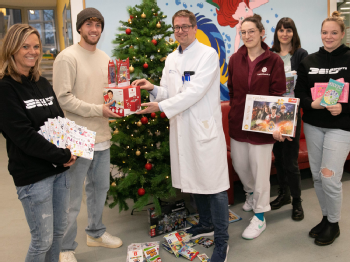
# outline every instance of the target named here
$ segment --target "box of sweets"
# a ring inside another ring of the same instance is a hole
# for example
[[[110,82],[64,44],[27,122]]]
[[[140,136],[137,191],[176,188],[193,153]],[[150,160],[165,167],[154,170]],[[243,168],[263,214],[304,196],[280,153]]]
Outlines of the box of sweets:
[[[299,99],[290,97],[265,96],[255,95],[247,95],[244,112],[244,116],[242,126],[242,130],[256,132],[271,134],[276,130],[279,129],[283,135],[291,137],[295,136],[298,114]]]
[[[162,206],[162,214],[157,216],[155,208],[148,208],[148,221],[150,225],[149,231],[149,235],[152,237],[172,232],[186,227],[186,223],[187,211],[185,207],[185,203],[184,200],[180,200],[174,203],[169,203]]]

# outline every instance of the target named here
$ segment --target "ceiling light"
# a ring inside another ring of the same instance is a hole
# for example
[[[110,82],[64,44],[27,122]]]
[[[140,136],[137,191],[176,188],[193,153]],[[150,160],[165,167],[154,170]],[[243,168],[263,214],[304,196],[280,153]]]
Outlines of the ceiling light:
[[[350,9],[350,7],[343,7],[339,9],[343,10],[347,10]]]
[[[35,13],[35,11],[33,10],[29,10],[29,11],[33,16]]]

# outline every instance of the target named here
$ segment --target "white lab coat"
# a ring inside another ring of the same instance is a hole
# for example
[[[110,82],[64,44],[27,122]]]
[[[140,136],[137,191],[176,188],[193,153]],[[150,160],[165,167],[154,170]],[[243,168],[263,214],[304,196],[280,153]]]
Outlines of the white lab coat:
[[[169,119],[170,125],[170,148],[172,183],[173,187],[178,188],[183,192],[203,194],[213,194],[228,190],[229,184],[226,144],[222,124],[222,117],[220,101],[220,72],[218,55],[214,49],[202,44],[195,40],[194,44],[182,54],[177,50],[169,55],[166,60],[157,96],[150,96],[151,101],[158,102]],[[184,71],[194,71],[195,75],[190,76],[191,80],[183,85],[182,78]]]

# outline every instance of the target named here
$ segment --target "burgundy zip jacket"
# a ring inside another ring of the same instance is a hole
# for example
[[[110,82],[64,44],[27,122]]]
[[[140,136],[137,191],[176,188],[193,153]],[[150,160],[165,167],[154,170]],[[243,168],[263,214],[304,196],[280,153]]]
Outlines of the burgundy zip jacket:
[[[271,52],[266,44],[263,41],[261,45],[265,51],[262,55],[262,59],[255,66],[251,80],[250,88],[248,85],[248,72],[249,74],[247,48],[243,45],[236,53],[232,55],[229,61],[229,74],[227,86],[229,90],[231,109],[229,113],[229,136],[239,142],[246,142],[257,145],[264,144],[273,144],[275,141],[272,134],[265,134],[256,132],[244,131],[242,129],[243,118],[246,98],[247,94],[274,96],[280,96],[286,92],[286,81],[283,62],[279,55]]]

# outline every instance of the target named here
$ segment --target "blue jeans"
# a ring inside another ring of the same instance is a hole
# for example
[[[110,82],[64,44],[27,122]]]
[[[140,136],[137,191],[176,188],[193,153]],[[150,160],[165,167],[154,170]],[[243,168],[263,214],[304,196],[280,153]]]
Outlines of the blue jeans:
[[[67,220],[69,204],[69,175],[67,171],[57,175],[54,175],[30,185],[20,187],[16,187],[19,200],[21,201],[30,230],[31,234],[31,241],[25,262],[57,262],[59,258],[59,254],[61,249],[63,235],[67,226]]]
[[[222,248],[224,250],[226,249],[228,238],[229,240],[228,227],[229,223],[228,202],[227,192],[225,191],[215,194],[193,194],[196,204],[198,210],[199,218],[199,225],[200,225],[206,228],[214,228],[214,237],[215,245]]]
[[[323,216],[327,216],[329,222],[334,223],[340,220],[342,200],[342,181],[343,167],[350,150],[350,132],[339,129],[320,128],[304,123],[304,131],[307,144],[310,167],[313,177],[315,190],[320,204]],[[332,172],[332,177],[325,177],[322,172],[325,167]]]
[[[68,170],[71,178],[71,184],[70,199],[68,219],[68,226],[63,238],[62,251],[74,251],[78,245],[78,244],[75,240],[77,233],[77,217],[80,211],[82,199],[82,194],[85,177],[85,188],[87,199],[88,225],[85,230],[88,235],[95,238],[102,236],[105,232],[106,228],[102,221],[102,216],[103,210],[110,184],[110,149],[102,151],[94,151],[94,160],[90,160],[82,158],[77,159],[76,163]]]

